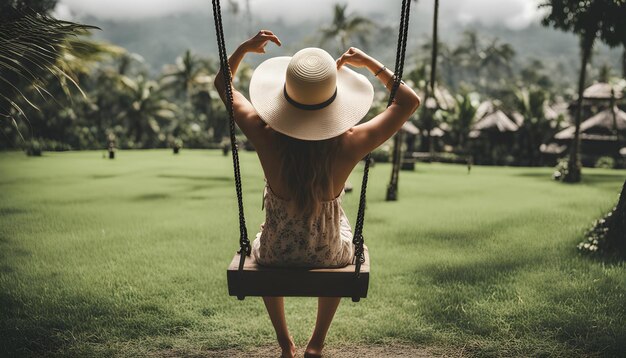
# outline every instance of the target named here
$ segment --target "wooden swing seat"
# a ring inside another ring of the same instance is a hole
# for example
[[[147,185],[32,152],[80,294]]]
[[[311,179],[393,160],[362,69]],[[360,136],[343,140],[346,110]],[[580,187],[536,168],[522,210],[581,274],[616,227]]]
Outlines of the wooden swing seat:
[[[370,266],[368,252],[366,248],[364,254],[365,260],[360,269],[360,277],[356,277],[354,264],[339,268],[279,268],[262,266],[257,263],[252,255],[245,259],[243,270],[239,271],[240,254],[236,254],[228,267],[227,276],[229,295],[236,296],[241,300],[248,296],[279,296],[302,297],[350,297],[356,302],[367,296]]]

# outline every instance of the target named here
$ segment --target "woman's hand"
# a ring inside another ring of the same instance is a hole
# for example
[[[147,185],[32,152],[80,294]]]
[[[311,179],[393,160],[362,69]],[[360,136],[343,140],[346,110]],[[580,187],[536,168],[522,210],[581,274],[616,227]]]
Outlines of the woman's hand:
[[[350,47],[337,61],[336,60],[338,69],[345,64],[350,65],[356,67],[370,67],[374,59],[372,58],[360,49],[354,47]]]
[[[260,30],[258,34],[243,43],[240,47],[247,52],[258,53],[265,53],[265,47],[269,41],[274,43],[279,46],[282,45],[278,37],[274,35],[272,31],[266,30]]]

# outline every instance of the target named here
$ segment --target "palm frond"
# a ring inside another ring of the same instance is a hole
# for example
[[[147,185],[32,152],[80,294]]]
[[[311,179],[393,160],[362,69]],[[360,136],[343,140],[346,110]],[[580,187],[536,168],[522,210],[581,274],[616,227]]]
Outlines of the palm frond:
[[[24,95],[25,89],[30,88],[43,77],[51,75],[55,77],[68,79],[79,88],[75,81],[65,72],[57,66],[57,62],[67,45],[66,39],[86,32],[96,27],[58,20],[47,15],[27,9],[19,9],[3,7],[0,17],[0,80],[10,85],[0,86],[0,115],[11,118],[14,110],[24,116],[24,112],[16,102],[25,102],[32,106],[31,101]]]

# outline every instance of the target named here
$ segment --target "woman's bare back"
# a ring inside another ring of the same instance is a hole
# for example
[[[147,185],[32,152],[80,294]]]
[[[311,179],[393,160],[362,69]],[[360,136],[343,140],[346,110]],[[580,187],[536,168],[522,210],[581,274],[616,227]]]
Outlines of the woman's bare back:
[[[280,176],[280,169],[281,163],[279,159],[282,154],[279,145],[278,133],[267,125],[264,135],[252,142],[257,152],[265,177],[275,194],[284,199],[288,200],[292,198],[287,189],[286,178]],[[358,160],[354,160],[351,155],[345,153],[346,148],[342,145],[349,132],[342,134],[338,139],[338,148],[335,157],[332,161],[332,176],[331,180],[333,192],[328,194],[328,196],[320,199],[322,201],[329,201],[339,196],[343,189],[345,183],[354,167],[358,164]]]

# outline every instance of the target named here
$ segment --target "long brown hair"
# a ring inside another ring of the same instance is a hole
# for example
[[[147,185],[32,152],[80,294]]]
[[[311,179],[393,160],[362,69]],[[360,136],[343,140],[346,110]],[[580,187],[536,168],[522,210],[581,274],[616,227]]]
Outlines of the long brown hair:
[[[305,216],[314,215],[319,212],[321,202],[333,194],[332,163],[338,148],[338,137],[319,141],[309,141],[301,140],[279,133],[280,156],[280,174],[292,199],[295,209],[299,210]]]

